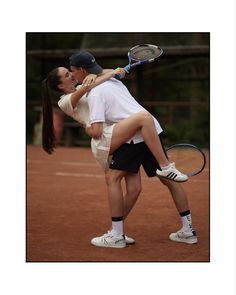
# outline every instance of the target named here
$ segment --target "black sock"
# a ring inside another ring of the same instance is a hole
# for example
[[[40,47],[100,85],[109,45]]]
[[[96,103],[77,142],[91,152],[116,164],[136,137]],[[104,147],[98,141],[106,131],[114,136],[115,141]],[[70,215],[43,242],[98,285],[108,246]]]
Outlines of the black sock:
[[[185,216],[190,214],[190,210],[189,210],[179,213],[181,217]]]
[[[116,222],[117,221],[122,221],[123,220],[123,216],[119,216],[121,217],[112,217],[112,221]]]

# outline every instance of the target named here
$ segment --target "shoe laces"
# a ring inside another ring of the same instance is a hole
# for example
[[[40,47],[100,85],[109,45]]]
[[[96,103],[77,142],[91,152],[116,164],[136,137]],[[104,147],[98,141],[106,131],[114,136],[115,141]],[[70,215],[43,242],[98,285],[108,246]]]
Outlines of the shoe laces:
[[[112,232],[111,230],[108,230],[107,233],[106,232],[103,236],[103,238],[111,237],[112,235],[113,237]]]
[[[177,230],[177,234],[180,238],[184,237],[188,238],[186,237],[192,237],[187,235],[191,233],[193,237],[194,235],[194,231],[191,231],[187,232],[182,229],[181,228],[178,232]]]

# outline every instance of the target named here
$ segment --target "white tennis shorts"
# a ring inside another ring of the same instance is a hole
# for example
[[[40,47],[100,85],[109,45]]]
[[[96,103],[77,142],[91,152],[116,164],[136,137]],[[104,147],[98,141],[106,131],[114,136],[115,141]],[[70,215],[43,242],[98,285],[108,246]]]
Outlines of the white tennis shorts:
[[[93,139],[92,137],[91,144],[91,149],[94,157],[96,161],[103,170],[105,173],[109,168],[109,167],[112,156],[109,155],[111,143],[113,128],[115,124],[109,125],[103,123],[103,132],[102,136],[98,139]]]

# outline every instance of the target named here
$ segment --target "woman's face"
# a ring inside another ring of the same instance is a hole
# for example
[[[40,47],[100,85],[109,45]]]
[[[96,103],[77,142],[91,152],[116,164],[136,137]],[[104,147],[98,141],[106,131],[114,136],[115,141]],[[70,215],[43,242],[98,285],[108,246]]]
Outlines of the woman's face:
[[[72,91],[70,90],[74,90],[75,85],[79,82],[77,80],[74,76],[74,74],[67,69],[63,67],[59,67],[58,70],[58,74],[60,78],[61,83],[58,86],[62,91],[66,93]]]

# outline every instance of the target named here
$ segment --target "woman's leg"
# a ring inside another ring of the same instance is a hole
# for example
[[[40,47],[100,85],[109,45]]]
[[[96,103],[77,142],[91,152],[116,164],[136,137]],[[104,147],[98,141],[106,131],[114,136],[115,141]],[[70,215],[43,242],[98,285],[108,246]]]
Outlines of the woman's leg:
[[[145,142],[151,151],[161,167],[167,166],[170,164],[163,151],[159,137],[156,130],[153,118],[148,112],[140,112],[133,115],[128,118],[121,121],[117,123],[114,127],[112,136],[110,154],[111,154],[120,146],[134,136],[137,131],[140,130]]]

